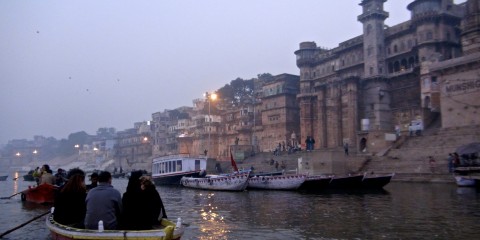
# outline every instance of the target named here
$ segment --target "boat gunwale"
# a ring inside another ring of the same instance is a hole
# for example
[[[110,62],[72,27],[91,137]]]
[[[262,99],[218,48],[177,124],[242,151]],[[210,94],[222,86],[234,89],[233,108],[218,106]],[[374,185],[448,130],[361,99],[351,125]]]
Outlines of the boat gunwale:
[[[162,224],[165,220],[166,224],[161,229],[141,230],[105,230],[101,232],[97,230],[91,229],[84,229],[76,228],[64,225],[57,222],[53,219],[53,214],[50,213],[46,219],[46,223],[47,227],[50,231],[67,238],[76,239],[143,239],[157,239],[160,237],[166,237],[167,233],[164,231],[165,227],[170,226],[174,227],[173,235],[172,239],[179,239],[183,234],[185,230],[185,226],[176,227],[174,223],[166,219],[162,219]]]

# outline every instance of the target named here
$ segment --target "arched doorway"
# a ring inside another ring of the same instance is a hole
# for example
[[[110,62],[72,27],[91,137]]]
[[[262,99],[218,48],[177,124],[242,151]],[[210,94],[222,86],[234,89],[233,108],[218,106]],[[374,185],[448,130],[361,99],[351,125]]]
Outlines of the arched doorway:
[[[366,147],[367,149],[367,140],[366,138],[362,138],[360,141],[360,150],[361,152],[365,152],[367,151]]]

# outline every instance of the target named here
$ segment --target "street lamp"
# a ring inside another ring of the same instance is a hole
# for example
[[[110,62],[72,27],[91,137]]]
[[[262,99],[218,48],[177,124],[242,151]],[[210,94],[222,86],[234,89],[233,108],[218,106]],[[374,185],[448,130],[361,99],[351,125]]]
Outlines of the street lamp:
[[[37,161],[36,156],[38,152],[36,149],[32,152],[34,157],[34,162],[36,162]]]
[[[215,101],[217,97],[216,93],[212,93],[206,92],[204,95],[206,98],[208,102],[208,147],[206,152],[205,153],[206,157],[208,155],[206,154],[210,151],[210,147],[211,129],[211,124],[212,120],[211,115],[211,101]]]

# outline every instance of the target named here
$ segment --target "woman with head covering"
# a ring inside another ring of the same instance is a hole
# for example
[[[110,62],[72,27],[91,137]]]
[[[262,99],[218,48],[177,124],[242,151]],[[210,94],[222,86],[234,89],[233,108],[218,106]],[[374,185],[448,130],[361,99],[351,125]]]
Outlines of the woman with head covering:
[[[161,198],[152,182],[146,177],[142,177],[142,171],[136,171],[131,174],[126,192],[123,195],[122,201],[123,205],[122,229],[135,230],[143,230],[152,229],[154,225],[159,224],[158,218],[163,211],[162,217],[167,218]]]
[[[86,211],[86,207],[85,200],[87,194],[85,184],[84,182],[85,176],[84,172],[78,169],[76,169],[74,174],[69,174],[69,178],[66,184],[62,187],[60,191],[56,196],[54,203],[54,220],[61,224],[79,228],[83,228],[83,224]]]

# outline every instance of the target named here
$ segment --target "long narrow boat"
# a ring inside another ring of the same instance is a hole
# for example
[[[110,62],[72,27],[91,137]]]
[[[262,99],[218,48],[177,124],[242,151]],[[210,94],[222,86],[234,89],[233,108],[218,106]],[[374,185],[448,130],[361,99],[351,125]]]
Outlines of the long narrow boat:
[[[0,177],[0,181],[6,181],[6,180],[8,177],[8,175],[3,175],[1,176]]]
[[[51,213],[46,219],[46,225],[49,229],[51,233],[51,238],[54,240],[71,240],[75,239],[84,240],[89,240],[96,239],[101,240],[105,239],[112,240],[178,240],[184,235],[185,228],[181,223],[176,225],[172,222],[166,219],[162,219],[160,228],[158,229],[135,231],[137,230],[104,230],[104,231],[84,229],[74,228],[60,224],[53,219],[53,215]]]
[[[42,184],[36,187],[30,187],[22,192],[21,197],[22,201],[32,202],[41,204],[48,203],[53,203],[54,201],[55,192],[58,187],[48,184]]]
[[[281,190],[295,190],[299,188],[304,182],[306,178],[306,175],[282,175],[278,176],[257,176],[251,177],[248,181],[248,188],[255,189]]]
[[[193,157],[188,154],[179,154],[177,155],[171,155],[154,158],[152,162],[152,178],[156,185],[180,185],[180,180],[184,177],[199,177],[201,171],[206,170],[207,164],[207,159],[205,156]]]
[[[316,176],[307,176],[305,181],[299,188],[299,190],[317,191],[326,189],[327,188],[332,178],[332,176],[318,175],[314,175]]]
[[[362,186],[362,182],[364,177],[364,175],[352,175],[354,176],[349,176],[333,177],[330,182],[328,186],[328,188],[333,189],[350,189],[359,188]]]
[[[391,180],[395,174],[393,172],[392,174],[384,175],[365,175],[362,181],[362,188],[373,189],[378,189],[382,188],[388,184]]]
[[[248,184],[249,173],[243,173],[227,176],[213,176],[202,178],[187,177],[183,177],[180,181],[182,185],[186,187],[193,188],[208,190],[233,191],[244,191]]]

